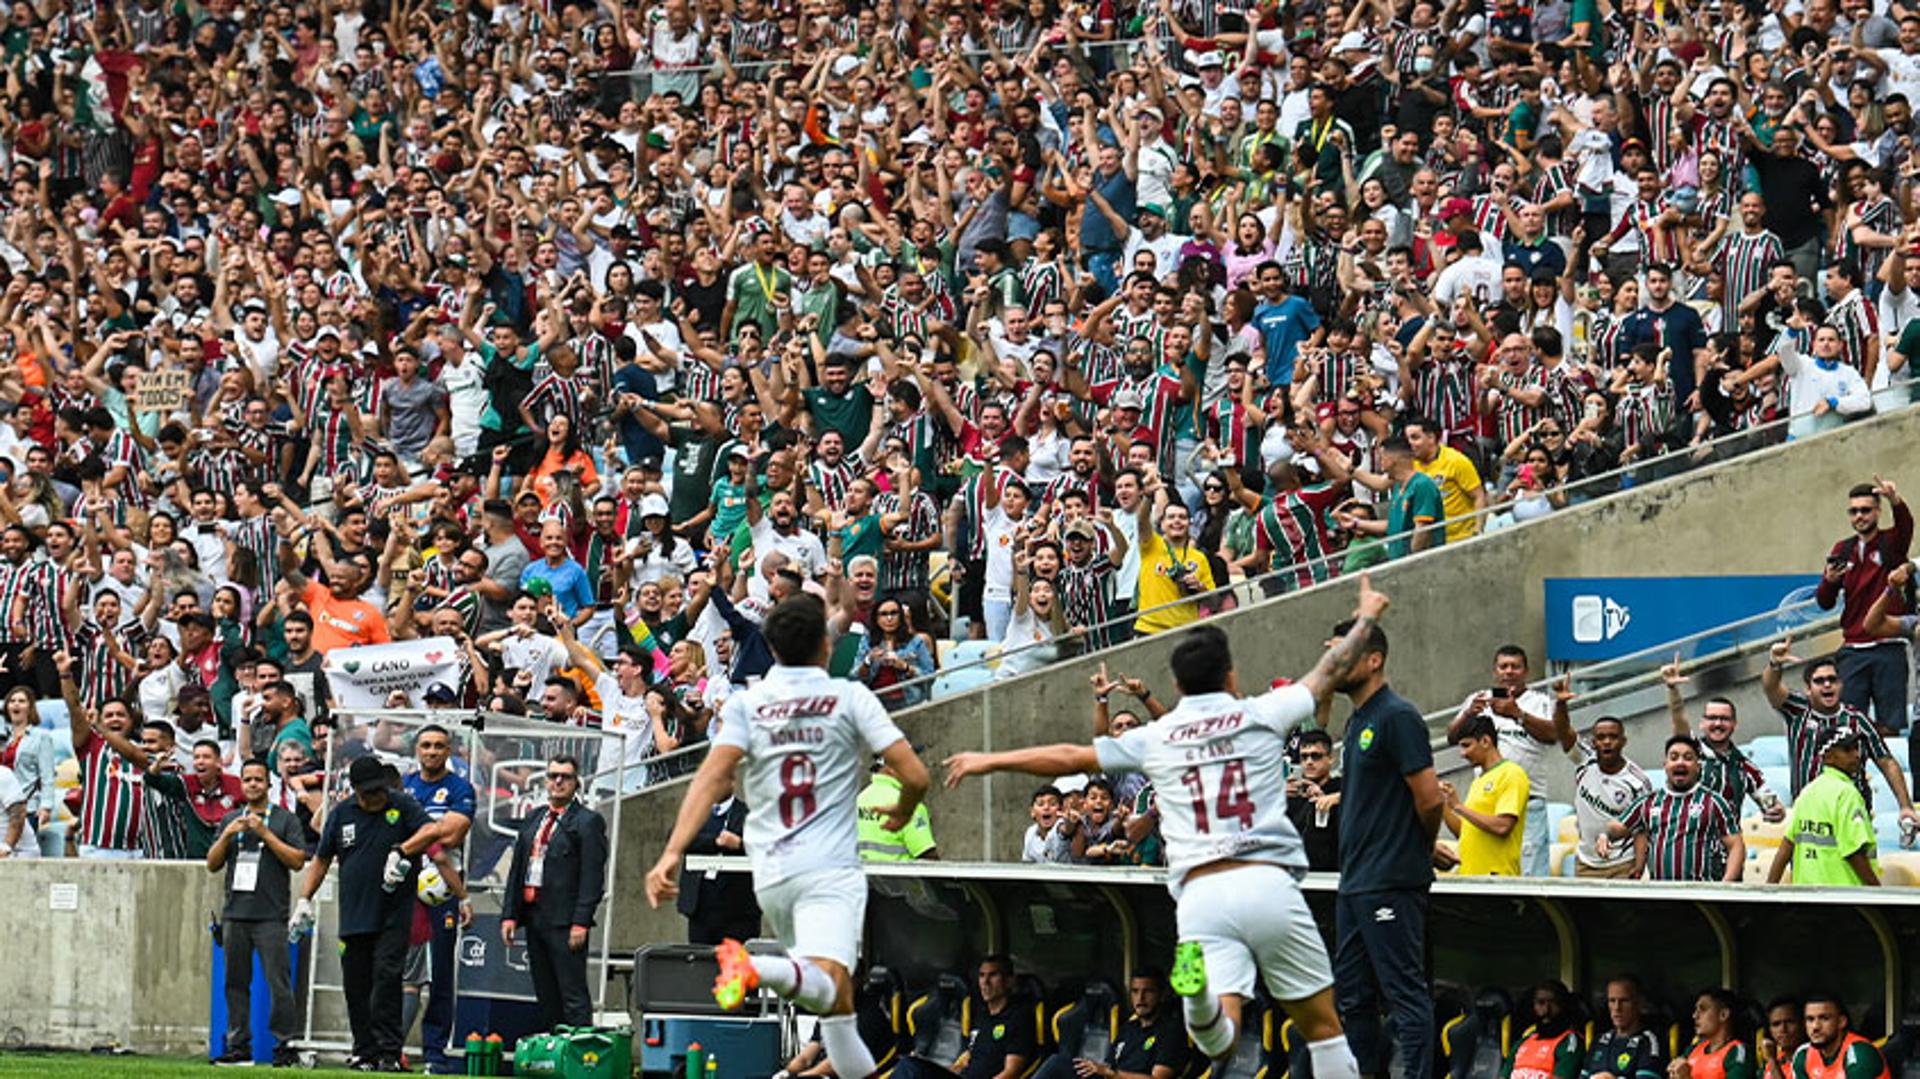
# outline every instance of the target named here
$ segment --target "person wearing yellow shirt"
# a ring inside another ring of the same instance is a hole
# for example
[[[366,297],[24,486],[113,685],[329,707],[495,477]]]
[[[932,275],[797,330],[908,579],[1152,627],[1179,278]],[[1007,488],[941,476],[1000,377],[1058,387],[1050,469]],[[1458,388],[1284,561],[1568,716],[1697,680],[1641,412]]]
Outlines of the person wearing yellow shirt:
[[[1182,597],[1209,593],[1216,587],[1205,546],[1192,536],[1189,510],[1176,498],[1169,498],[1164,482],[1156,476],[1150,479],[1137,508],[1140,565],[1137,609],[1141,612],[1134,625],[1135,633],[1143,636],[1178,628],[1198,620],[1204,614],[1200,601],[1180,603]],[[1152,519],[1157,513],[1158,527]]]
[[[1483,517],[1477,514],[1487,506],[1487,494],[1476,467],[1466,455],[1444,444],[1438,427],[1426,419],[1417,418],[1406,421],[1404,434],[1413,452],[1415,469],[1433,480],[1440,489],[1447,524],[1446,543],[1454,543],[1478,535],[1482,529]]]
[[[1452,784],[1441,783],[1446,800],[1444,811],[1445,823],[1459,839],[1460,875],[1520,876],[1525,814],[1531,785],[1524,769],[1502,757],[1498,747],[1498,733],[1489,715],[1474,716],[1458,733],[1454,741],[1465,759],[1478,769],[1463,803]]]

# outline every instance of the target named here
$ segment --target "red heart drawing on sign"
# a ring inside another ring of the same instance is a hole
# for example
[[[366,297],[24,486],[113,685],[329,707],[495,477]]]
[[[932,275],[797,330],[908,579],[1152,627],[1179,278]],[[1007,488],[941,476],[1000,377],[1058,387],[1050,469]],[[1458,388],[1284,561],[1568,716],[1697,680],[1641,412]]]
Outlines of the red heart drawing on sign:
[[[442,658],[444,653],[436,650],[424,653],[424,658],[431,663],[438,663]]]

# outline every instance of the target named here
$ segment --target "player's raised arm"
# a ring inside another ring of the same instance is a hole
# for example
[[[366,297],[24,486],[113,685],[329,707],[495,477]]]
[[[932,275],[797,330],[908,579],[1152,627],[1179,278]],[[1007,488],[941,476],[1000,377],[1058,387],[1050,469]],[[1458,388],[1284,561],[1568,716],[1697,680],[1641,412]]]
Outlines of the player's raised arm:
[[[1344,684],[1365,653],[1374,627],[1388,608],[1390,602],[1387,595],[1372,589],[1368,575],[1362,573],[1359,584],[1360,590],[1358,601],[1348,631],[1330,647],[1313,669],[1300,680],[1317,701],[1325,701]]]
[[[655,909],[678,894],[677,877],[684,854],[701,827],[711,815],[713,806],[725,798],[732,788],[734,770],[746,752],[735,745],[717,744],[711,748],[689,785],[677,815],[674,827],[660,856],[645,878],[645,890],[650,906]]]
[[[1092,746],[1061,743],[1000,752],[963,752],[952,755],[944,761],[947,770],[945,785],[948,789],[956,788],[966,777],[1000,771],[1012,771],[1041,776],[1054,776],[1101,771],[1100,763]]]

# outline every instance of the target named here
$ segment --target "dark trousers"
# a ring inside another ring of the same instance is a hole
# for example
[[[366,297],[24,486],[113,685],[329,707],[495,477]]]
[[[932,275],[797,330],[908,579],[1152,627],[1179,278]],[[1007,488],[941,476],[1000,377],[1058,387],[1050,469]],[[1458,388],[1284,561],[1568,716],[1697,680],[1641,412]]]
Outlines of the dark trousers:
[[[1869,715],[1878,727],[1895,732],[1904,731],[1908,725],[1908,667],[1905,644],[1898,640],[1887,640],[1866,648],[1844,647],[1837,652],[1838,671],[1842,678],[1842,700]]]
[[[1382,1000],[1392,1016],[1405,1078],[1426,1079],[1433,1075],[1435,1038],[1432,999],[1426,973],[1425,926],[1429,899],[1426,890],[1397,890],[1350,894],[1342,891],[1336,899],[1336,945],[1333,959],[1337,1004],[1350,1046],[1362,1075],[1387,1076],[1387,1043],[1381,1023]]]
[[[956,1074],[942,1066],[927,1061],[919,1057],[908,1057],[901,1060],[890,1074],[890,1079],[957,1079]]]
[[[227,920],[222,921],[221,940],[225,958],[225,990],[228,1020],[226,1047],[228,1054],[249,1054],[251,1050],[250,998],[253,957],[258,954],[270,996],[269,1029],[276,1042],[276,1053],[283,1052],[297,1033],[295,1001],[290,978],[290,954],[284,920]]]
[[[548,928],[529,925],[526,929],[527,952],[539,1014],[540,1030],[552,1030],[556,1025],[587,1026],[592,1022],[592,1001],[588,986],[586,950],[573,951],[568,948],[569,927],[564,925]]]
[[[698,912],[688,917],[688,943],[700,945],[717,945],[726,939],[747,940],[759,935],[760,919],[757,912],[741,913],[737,911],[729,910],[718,914]]]
[[[379,932],[341,937],[342,982],[353,1040],[353,1055],[364,1060],[398,1060],[402,1051],[402,980],[408,947],[408,927],[404,925]]]
[[[445,1050],[451,1036],[455,1013],[454,960],[458,938],[458,900],[450,901],[428,912],[432,936],[428,942],[429,984],[427,1001],[421,1016],[421,1031],[424,1057],[430,1065],[446,1061]]]

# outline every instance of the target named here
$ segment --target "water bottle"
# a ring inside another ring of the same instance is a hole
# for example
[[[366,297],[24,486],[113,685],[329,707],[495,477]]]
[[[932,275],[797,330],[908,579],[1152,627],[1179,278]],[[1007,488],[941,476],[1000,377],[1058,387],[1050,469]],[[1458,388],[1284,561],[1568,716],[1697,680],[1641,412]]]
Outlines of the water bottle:
[[[497,1076],[502,1074],[505,1047],[503,1037],[497,1032],[486,1037],[483,1074],[487,1076]]]
[[[719,1072],[717,1064],[717,1058],[710,1056],[706,1059],[703,1079],[718,1079]]]
[[[1904,849],[1913,849],[1916,844],[1916,839],[1920,837],[1920,825],[1916,825],[1912,820],[1903,817],[1900,821],[1899,827],[1900,831],[1900,846]]]
[[[706,1055],[699,1042],[695,1042],[688,1045],[685,1059],[685,1079],[706,1079]]]
[[[465,1043],[464,1061],[466,1075],[477,1076],[485,1074],[481,1069],[483,1064],[486,1043],[477,1030],[469,1033]]]

